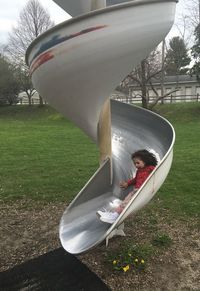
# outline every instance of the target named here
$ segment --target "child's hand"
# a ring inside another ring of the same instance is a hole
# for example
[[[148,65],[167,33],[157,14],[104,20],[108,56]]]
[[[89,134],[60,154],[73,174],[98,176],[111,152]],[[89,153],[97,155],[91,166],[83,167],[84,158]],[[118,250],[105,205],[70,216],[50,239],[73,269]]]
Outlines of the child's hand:
[[[128,187],[128,183],[124,181],[121,181],[120,183],[120,187],[122,188],[126,188],[125,189]]]

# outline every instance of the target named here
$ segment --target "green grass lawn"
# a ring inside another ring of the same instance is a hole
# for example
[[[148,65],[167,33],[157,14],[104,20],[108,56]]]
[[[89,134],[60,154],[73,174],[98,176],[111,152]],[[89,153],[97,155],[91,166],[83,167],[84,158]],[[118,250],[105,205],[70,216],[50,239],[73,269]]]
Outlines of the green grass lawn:
[[[159,196],[161,199],[162,207],[172,210],[175,215],[180,215],[185,214],[191,216],[196,216],[200,214],[200,162],[199,164],[200,156],[200,103],[180,103],[176,104],[171,104],[157,107],[157,111],[171,122],[175,129],[176,135],[176,140],[174,148],[174,157],[173,164],[168,177],[159,192]]]
[[[98,151],[96,146],[77,128],[70,123],[49,107],[24,106],[0,107],[0,142],[1,148],[0,165],[0,176],[1,180],[0,185],[0,198],[5,199],[27,198],[54,201],[58,200],[65,201],[70,201],[79,191],[98,167]]]
[[[0,162],[0,199],[8,201],[15,201],[15,199],[28,198],[35,200],[48,201],[59,201],[70,202],[74,196],[78,193],[94,172],[98,167],[98,150],[95,144],[76,127],[48,106],[41,107],[35,106],[13,106],[9,107],[0,107],[0,145],[1,149]],[[200,212],[199,186],[200,174],[199,155],[200,135],[200,104],[196,103],[180,103],[178,104],[161,105],[156,108],[156,111],[168,119],[174,126],[176,133],[176,143],[174,149],[174,160],[172,168],[166,181],[157,195],[159,199],[154,199],[150,206],[155,208],[159,202],[159,209],[167,209],[172,215],[196,217]]]

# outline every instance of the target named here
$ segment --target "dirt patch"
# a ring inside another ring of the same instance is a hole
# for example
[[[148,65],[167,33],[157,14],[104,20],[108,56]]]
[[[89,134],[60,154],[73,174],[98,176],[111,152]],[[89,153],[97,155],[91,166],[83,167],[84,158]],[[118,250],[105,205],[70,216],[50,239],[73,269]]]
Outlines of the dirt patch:
[[[104,242],[89,252],[77,257],[83,262],[105,282],[111,289],[117,291],[130,290],[166,290],[175,291],[200,290],[200,239],[197,219],[186,221],[175,221],[171,222],[167,213],[163,213],[156,217],[156,223],[149,222],[148,216],[141,217],[141,213],[133,218],[131,217],[126,220],[125,224],[126,240],[135,243],[149,243],[154,235],[159,232],[166,233],[172,240],[171,246],[167,248],[158,248],[157,250],[146,263],[146,267],[144,271],[138,272],[131,270],[125,273],[113,270],[112,264],[110,264],[106,258],[107,254],[119,249],[124,240],[122,237],[115,237],[111,239],[106,249]],[[50,203],[41,205],[39,202],[21,200],[12,204],[1,202],[0,213],[1,224],[0,229],[0,234],[1,238],[0,245],[1,250],[0,271],[4,271],[38,256],[60,247],[60,242],[58,236],[58,232],[59,220],[66,206],[61,203],[54,204]]]

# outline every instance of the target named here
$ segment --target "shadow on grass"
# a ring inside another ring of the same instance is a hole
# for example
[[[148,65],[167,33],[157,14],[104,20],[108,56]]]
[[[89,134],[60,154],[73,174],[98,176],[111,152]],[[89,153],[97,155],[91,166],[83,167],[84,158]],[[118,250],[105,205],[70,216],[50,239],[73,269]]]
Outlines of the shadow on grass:
[[[7,271],[0,273],[0,290],[45,290],[60,291],[64,290],[71,291],[99,291],[106,291],[110,290],[105,284],[97,275],[93,273],[82,263],[74,256],[66,252],[61,248],[55,250],[24,263],[13,268]]]

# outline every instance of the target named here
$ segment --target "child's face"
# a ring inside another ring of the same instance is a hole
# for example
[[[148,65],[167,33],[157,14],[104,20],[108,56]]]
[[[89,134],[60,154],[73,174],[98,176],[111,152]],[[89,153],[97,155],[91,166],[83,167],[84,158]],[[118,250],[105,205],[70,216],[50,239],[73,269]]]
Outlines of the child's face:
[[[134,158],[133,161],[134,164],[137,169],[140,169],[145,167],[145,163],[140,159],[138,158]]]

